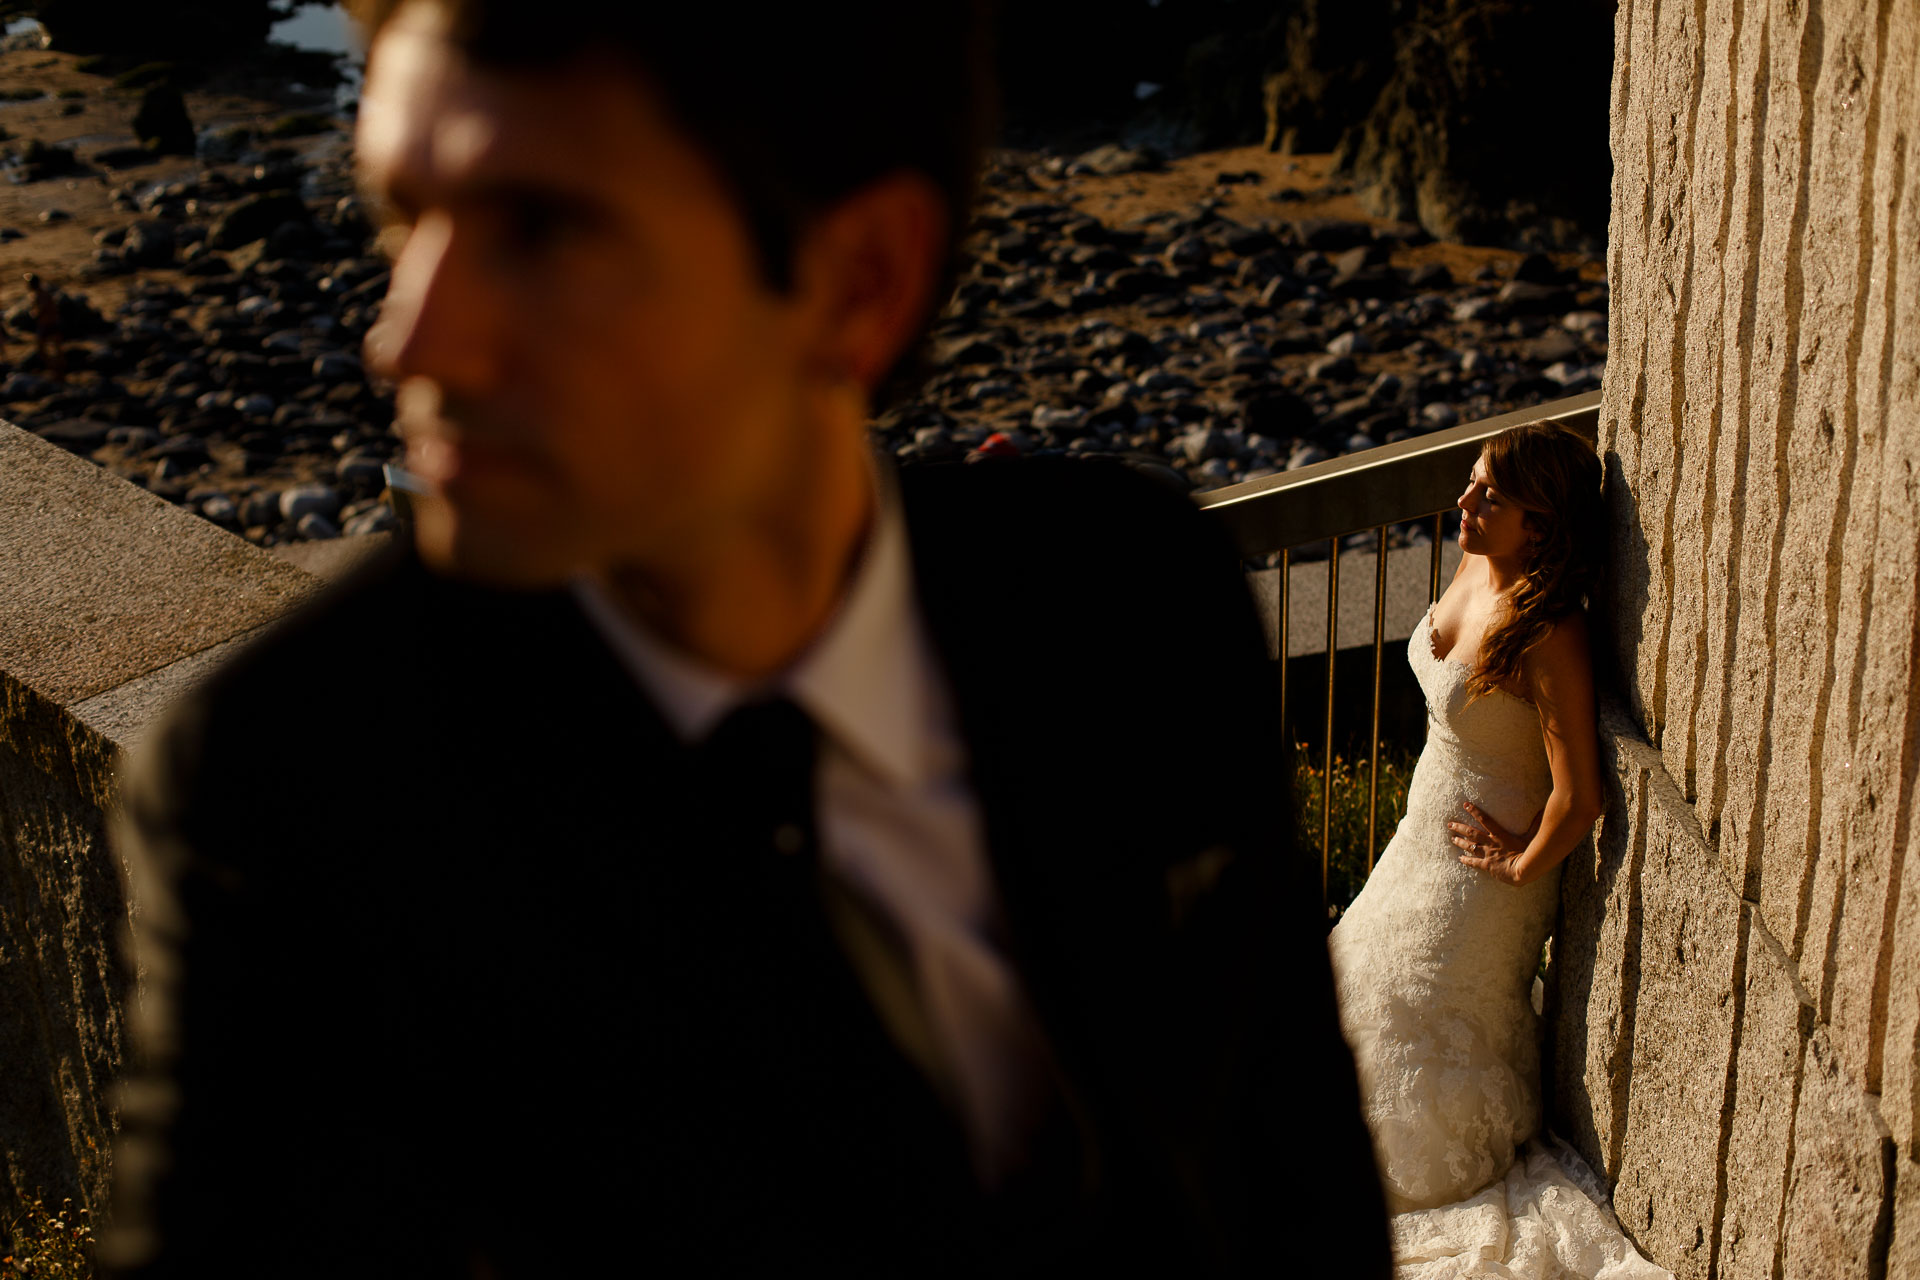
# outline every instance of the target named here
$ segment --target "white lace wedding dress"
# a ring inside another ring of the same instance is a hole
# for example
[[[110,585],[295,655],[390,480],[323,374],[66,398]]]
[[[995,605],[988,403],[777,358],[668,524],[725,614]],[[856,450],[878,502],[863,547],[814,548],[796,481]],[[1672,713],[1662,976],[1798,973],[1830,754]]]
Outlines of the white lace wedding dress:
[[[1621,1233],[1596,1177],[1569,1147],[1542,1134],[1537,1020],[1530,997],[1537,961],[1555,916],[1559,871],[1517,889],[1460,863],[1446,823],[1466,816],[1461,804],[1470,800],[1510,831],[1526,830],[1550,793],[1550,776],[1537,712],[1526,700],[1498,691],[1468,705],[1467,667],[1432,652],[1431,610],[1410,638],[1409,659],[1429,705],[1429,737],[1410,783],[1407,812],[1363,890],[1329,937],[1344,1032],[1356,1056],[1367,1115],[1388,1196],[1398,1280],[1465,1278],[1643,1280],[1671,1275],[1643,1259]]]

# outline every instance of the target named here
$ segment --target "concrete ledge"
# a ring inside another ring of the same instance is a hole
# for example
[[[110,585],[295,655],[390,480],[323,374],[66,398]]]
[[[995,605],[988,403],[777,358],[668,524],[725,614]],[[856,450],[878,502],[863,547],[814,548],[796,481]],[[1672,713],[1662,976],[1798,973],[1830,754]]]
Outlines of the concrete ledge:
[[[122,984],[118,944],[129,906],[105,836],[119,754],[140,739],[161,710],[239,644],[319,587],[318,579],[32,435],[0,422],[0,723],[0,1081],[0,1222],[9,1220],[25,1192],[103,1208],[114,1123],[108,1096],[123,1057]]]
[[[0,646],[8,674],[65,706],[102,692],[274,619],[313,589],[312,576],[81,459],[14,427],[0,428],[0,510],[7,512],[7,534],[0,542]]]
[[[263,626],[216,643],[187,656],[71,705],[67,711],[77,722],[97,733],[117,751],[127,751],[139,746],[149,728],[168,705],[267,628]]]

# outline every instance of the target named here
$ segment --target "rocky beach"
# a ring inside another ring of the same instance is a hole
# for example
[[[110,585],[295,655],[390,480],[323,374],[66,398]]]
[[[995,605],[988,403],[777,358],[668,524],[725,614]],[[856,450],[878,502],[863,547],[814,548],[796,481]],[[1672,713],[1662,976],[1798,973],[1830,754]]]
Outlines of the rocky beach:
[[[1289,155],[1253,145],[1164,155],[1147,145],[1026,145],[992,153],[954,299],[937,319],[918,384],[875,419],[876,440],[903,463],[1052,452],[1123,456],[1174,484],[1211,489],[1597,387],[1607,352],[1605,263],[1591,255],[1438,243],[1416,225],[1368,216],[1327,155]],[[385,290],[387,268],[351,182],[350,111],[336,111],[331,92],[233,76],[182,95],[192,146],[154,146],[148,88],[87,71],[84,60],[15,34],[0,55],[0,121],[9,157],[0,197],[0,415],[262,546],[381,532],[395,522],[381,467],[398,456],[390,389],[367,379],[358,352]],[[36,304],[21,276],[36,272],[52,296]]]

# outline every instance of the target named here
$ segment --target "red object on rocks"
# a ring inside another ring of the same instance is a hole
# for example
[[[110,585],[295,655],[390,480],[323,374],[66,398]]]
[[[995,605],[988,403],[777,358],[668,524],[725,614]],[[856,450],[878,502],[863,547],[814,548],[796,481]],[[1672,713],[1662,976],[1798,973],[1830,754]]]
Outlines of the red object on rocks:
[[[995,432],[988,436],[973,452],[973,456],[980,458],[1009,458],[1021,456],[1021,450],[1018,444],[1005,432]]]

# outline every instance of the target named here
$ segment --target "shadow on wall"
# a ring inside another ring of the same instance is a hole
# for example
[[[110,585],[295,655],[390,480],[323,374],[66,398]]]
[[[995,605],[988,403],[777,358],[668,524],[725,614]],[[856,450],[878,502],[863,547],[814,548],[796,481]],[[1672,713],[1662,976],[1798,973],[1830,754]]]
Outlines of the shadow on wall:
[[[1561,891],[1561,913],[1554,932],[1547,1063],[1543,1075],[1550,1088],[1550,1126],[1606,1176],[1619,1169],[1631,1090],[1635,1015],[1641,986],[1642,900],[1639,883],[1645,848],[1645,791],[1607,787],[1608,804],[1590,844],[1566,860]],[[1607,1092],[1599,1097],[1584,1076],[1585,1064],[1596,1059],[1595,1047],[1602,1049],[1607,1066]],[[1607,737],[1602,769],[1621,777],[1617,741]]]
[[[1644,651],[1643,617],[1655,571],[1654,554],[1643,533],[1639,499],[1627,479],[1618,453],[1608,450],[1603,456],[1605,475],[1603,489],[1609,526],[1609,544],[1602,596],[1593,612],[1595,644],[1593,654],[1597,689],[1615,693],[1644,728],[1649,715],[1639,701],[1631,667],[1633,656]]]
[[[1564,863],[1560,915],[1554,932],[1548,1060],[1543,1076],[1550,1085],[1553,1128],[1603,1171],[1619,1170],[1631,1089],[1635,1015],[1640,995],[1643,907],[1640,879],[1645,850],[1645,787],[1606,786],[1607,807],[1590,841]],[[1643,605],[1655,566],[1642,530],[1638,497],[1626,479],[1618,453],[1606,451],[1604,489],[1610,531],[1606,577],[1591,611],[1596,689],[1602,706],[1628,707],[1633,689],[1621,667],[1627,656],[1641,651]],[[1601,724],[1602,776],[1611,780],[1634,777],[1633,765],[1618,758],[1622,742],[1614,726]],[[1584,1067],[1597,1059],[1607,1062],[1605,1095],[1597,1097]]]

